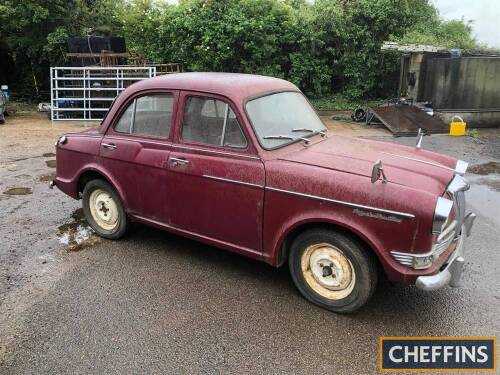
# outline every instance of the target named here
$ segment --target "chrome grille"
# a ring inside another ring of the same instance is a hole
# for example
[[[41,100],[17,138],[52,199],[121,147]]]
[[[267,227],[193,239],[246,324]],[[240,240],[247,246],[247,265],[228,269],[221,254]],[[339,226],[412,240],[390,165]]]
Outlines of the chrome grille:
[[[392,251],[391,253],[392,255],[400,264],[411,267],[413,264],[413,258],[414,258],[412,254],[407,254],[399,252]]]
[[[457,227],[456,234],[460,234],[460,228],[461,228],[465,218],[465,192],[462,190],[456,192],[453,196],[453,200],[455,201],[455,212],[457,216],[456,219],[459,225],[459,227]]]
[[[464,178],[460,176],[455,176],[449,185],[447,191],[452,195],[454,203],[457,225],[455,229],[455,236],[460,235],[461,228],[465,217],[466,204],[465,197],[465,191],[469,189],[470,186]]]
[[[448,249],[456,235],[457,228],[459,228],[457,220],[454,220],[442,234],[438,238],[437,242],[433,245],[432,249],[432,253],[436,260],[444,252]]]

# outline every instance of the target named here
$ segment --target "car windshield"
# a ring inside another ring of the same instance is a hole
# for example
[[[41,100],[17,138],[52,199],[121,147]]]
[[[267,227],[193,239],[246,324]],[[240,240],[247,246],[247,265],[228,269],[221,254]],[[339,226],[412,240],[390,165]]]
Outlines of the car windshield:
[[[277,148],[296,141],[310,137],[316,134],[326,132],[326,129],[316,113],[302,94],[298,92],[281,92],[274,94],[268,95],[251,100],[246,105],[246,110],[260,143],[264,148],[269,149]]]

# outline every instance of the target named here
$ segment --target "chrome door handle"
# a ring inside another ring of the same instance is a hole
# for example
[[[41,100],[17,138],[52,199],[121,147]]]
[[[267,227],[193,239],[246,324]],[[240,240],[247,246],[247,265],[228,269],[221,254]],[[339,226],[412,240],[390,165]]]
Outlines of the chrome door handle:
[[[102,142],[101,146],[108,149],[116,149],[117,147],[117,146],[113,144],[103,143]]]
[[[171,165],[174,167],[182,165],[186,165],[190,163],[189,160],[178,158],[170,157],[169,160]]]

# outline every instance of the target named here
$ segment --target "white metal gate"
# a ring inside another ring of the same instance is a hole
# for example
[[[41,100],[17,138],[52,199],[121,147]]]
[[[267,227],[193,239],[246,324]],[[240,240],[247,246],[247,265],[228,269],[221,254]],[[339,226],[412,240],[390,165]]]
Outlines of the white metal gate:
[[[137,81],[156,76],[156,67],[136,67],[129,66],[125,67],[54,67],[50,68],[51,82],[51,120],[102,120],[113,101],[124,89]]]

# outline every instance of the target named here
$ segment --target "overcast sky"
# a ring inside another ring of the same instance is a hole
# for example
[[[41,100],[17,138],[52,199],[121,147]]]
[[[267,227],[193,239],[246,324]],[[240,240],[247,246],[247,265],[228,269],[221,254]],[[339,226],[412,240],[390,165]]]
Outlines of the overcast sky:
[[[491,47],[500,48],[500,0],[432,0],[440,12],[443,19],[458,19],[473,20],[472,26],[475,38],[481,43],[484,43]]]

